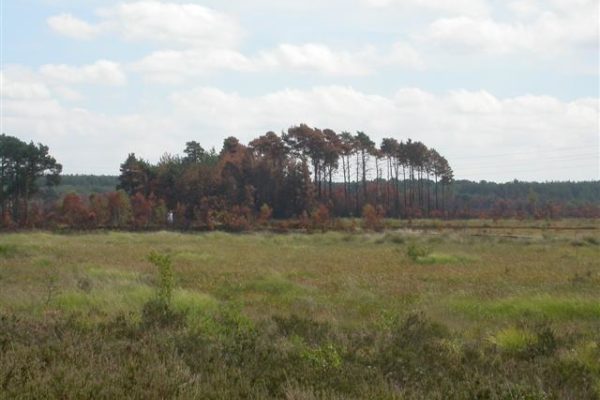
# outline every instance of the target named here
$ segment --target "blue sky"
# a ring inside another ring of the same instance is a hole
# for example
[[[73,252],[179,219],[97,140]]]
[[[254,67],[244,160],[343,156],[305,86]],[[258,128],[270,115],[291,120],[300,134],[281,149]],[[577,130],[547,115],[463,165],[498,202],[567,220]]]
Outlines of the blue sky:
[[[179,153],[189,139],[218,149],[225,137],[233,135],[245,142],[269,130],[278,131],[302,122],[323,128],[368,132],[377,142],[388,136],[420,140],[447,156],[458,178],[494,180],[566,180],[599,179],[599,151],[598,2],[594,0],[531,0],[507,1],[477,0],[372,0],[288,1],[284,0],[176,1],[23,0],[2,2],[2,132],[47,144],[68,173],[117,173],[119,164],[130,151],[155,162],[164,152]]]

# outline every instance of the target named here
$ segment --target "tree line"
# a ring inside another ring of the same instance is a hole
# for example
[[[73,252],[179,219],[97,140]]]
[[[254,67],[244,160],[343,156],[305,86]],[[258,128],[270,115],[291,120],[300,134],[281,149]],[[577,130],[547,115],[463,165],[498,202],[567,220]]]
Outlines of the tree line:
[[[482,181],[478,182],[463,180],[455,180],[450,188],[449,204],[446,216],[452,218],[556,218],[564,217],[587,218],[600,217],[600,181],[564,181],[536,182],[514,181],[502,183]],[[118,175],[61,175],[60,185],[49,187],[41,184],[40,191],[35,198],[46,204],[52,204],[61,201],[68,193],[76,193],[84,198],[88,198],[93,194],[97,195],[114,191],[118,183]],[[343,183],[333,182],[334,187]]]
[[[458,180],[453,183],[452,210],[451,215],[456,218],[516,218],[520,219],[531,218],[555,218],[564,217],[587,218],[600,218],[600,181],[562,182],[524,182],[516,180],[505,183],[500,183],[482,181],[476,182]]]
[[[322,130],[302,124],[279,134],[268,132],[244,145],[235,137],[225,138],[221,152],[207,151],[196,141],[187,142],[183,156],[164,154],[158,163],[153,165],[130,154],[120,167],[119,188],[131,196],[140,193],[164,200],[167,207],[192,223],[196,220],[206,224],[210,213],[232,210],[258,214],[263,206],[270,207],[274,218],[294,218],[313,211],[322,205],[335,217],[360,216],[365,205],[369,204],[391,217],[442,216],[446,206],[449,187],[453,179],[453,173],[446,159],[436,151],[417,141],[385,138],[378,147],[368,135],[360,131],[353,135],[348,132],[337,133],[329,129]]]
[[[375,226],[383,217],[404,218],[514,218],[600,217],[598,182],[533,185],[517,181],[505,184],[454,181],[452,169],[445,158],[437,151],[418,141],[384,138],[378,146],[363,132],[335,132],[329,129],[322,130],[301,124],[279,134],[268,132],[244,145],[234,137],[225,138],[221,151],[206,150],[196,141],[187,142],[181,155],[163,154],[157,163],[150,163],[130,153],[121,165],[119,177],[67,176],[58,188],[61,167],[42,144],[27,143],[6,135],[0,136],[0,167],[2,226],[44,227],[67,226],[88,228],[101,227],[128,229],[145,229],[170,225],[185,229],[213,229],[217,227],[238,230],[272,219],[300,221],[300,225],[320,225],[337,217],[363,217]]]

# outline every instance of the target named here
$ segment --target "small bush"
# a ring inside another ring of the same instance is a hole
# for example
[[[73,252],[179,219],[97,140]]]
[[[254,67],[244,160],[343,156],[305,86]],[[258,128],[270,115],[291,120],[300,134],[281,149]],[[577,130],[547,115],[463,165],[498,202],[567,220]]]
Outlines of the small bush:
[[[306,349],[301,353],[301,357],[311,363],[313,367],[325,373],[329,372],[332,370],[339,370],[342,365],[342,359],[337,349],[332,344],[329,344],[312,349]]]
[[[307,342],[311,344],[317,344],[321,343],[330,336],[330,328],[329,324],[319,322],[309,319],[300,317],[295,314],[289,317],[283,317],[275,316],[271,319],[276,323],[279,332],[286,337],[298,336],[302,338]]]
[[[266,203],[261,206],[259,214],[258,221],[260,225],[266,225],[268,224],[272,217],[273,211],[271,207],[267,204]]]
[[[231,211],[233,212],[224,212],[222,215],[223,224],[223,228],[227,231],[232,232],[241,232],[249,230],[251,226],[250,222],[247,216],[241,213]]]
[[[82,277],[84,278],[79,278],[77,282],[77,287],[82,291],[86,293],[90,293],[93,287],[93,281],[86,277]]]
[[[431,250],[426,247],[422,246],[419,245],[415,243],[411,243],[407,248],[406,253],[407,255],[412,261],[417,262],[420,258],[428,256],[431,252]]]
[[[184,324],[186,316],[183,312],[174,311],[171,306],[172,296],[174,284],[174,279],[171,260],[171,256],[153,251],[148,257],[149,261],[158,268],[158,287],[156,298],[150,300],[144,304],[142,311],[142,324],[147,327],[156,326],[160,327],[175,326],[180,326]]]
[[[159,275],[158,288],[158,299],[168,306],[171,300],[174,283],[174,279],[171,260],[171,256],[157,253],[158,252],[151,252],[147,259],[158,268]]]
[[[531,347],[537,344],[537,339],[536,335],[528,330],[512,327],[498,331],[494,336],[490,337],[490,341],[502,351],[513,354],[524,353]]]
[[[174,311],[170,305],[159,298],[155,298],[145,303],[142,309],[142,326],[146,328],[151,327],[156,327],[161,328],[172,327],[177,328],[185,325],[186,319],[186,313]]]
[[[363,228],[367,230],[379,231],[383,230],[384,226],[383,222],[384,212],[382,206],[375,207],[370,204],[366,204],[362,209],[363,223]]]
[[[324,204],[320,204],[318,208],[312,212],[312,221],[314,229],[319,229],[323,232],[327,231],[330,227],[331,223],[330,211]]]

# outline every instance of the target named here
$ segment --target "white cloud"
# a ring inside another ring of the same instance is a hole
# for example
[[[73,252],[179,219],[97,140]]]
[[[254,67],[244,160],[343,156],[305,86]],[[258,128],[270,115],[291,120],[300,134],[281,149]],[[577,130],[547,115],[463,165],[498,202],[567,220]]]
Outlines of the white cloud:
[[[118,63],[105,60],[100,60],[92,64],[79,67],[62,64],[58,65],[51,64],[47,64],[40,67],[40,73],[46,78],[51,81],[73,84],[89,84],[112,85],[121,85],[126,83],[126,76]]]
[[[372,7],[385,7],[396,6],[408,10],[418,8],[441,13],[455,15],[465,15],[474,16],[485,15],[489,13],[489,6],[485,0],[455,0],[451,1],[429,0],[362,0],[363,3]]]
[[[19,137],[23,140],[43,143],[49,146],[50,152],[63,166],[66,173],[117,173],[119,164],[123,161],[129,152],[135,152],[145,157],[159,156],[166,149],[179,149],[181,137],[171,138],[163,133],[177,126],[177,122],[151,115],[134,114],[115,116],[108,115],[77,107],[66,107],[55,99],[40,99],[33,101],[28,101],[9,99],[2,103],[4,133]]]
[[[350,131],[365,130],[377,143],[384,137],[393,136],[399,139],[414,138],[438,149],[442,154],[462,156],[488,154],[518,153],[532,149],[541,150],[540,155],[526,159],[510,156],[502,158],[503,165],[531,163],[520,170],[535,169],[533,173],[518,173],[501,167],[474,171],[470,164],[448,157],[458,177],[493,180],[528,179],[595,179],[594,158],[586,157],[577,162],[588,165],[577,170],[563,168],[552,159],[545,160],[544,154],[569,146],[590,146],[586,154],[594,151],[598,144],[600,103],[598,99],[584,98],[568,102],[547,96],[521,96],[503,99],[484,91],[455,91],[439,95],[415,88],[401,89],[391,96],[372,95],[344,86],[324,86],[303,90],[286,89],[256,96],[245,96],[208,87],[203,87],[173,93],[160,111],[111,116],[77,108],[66,108],[53,98],[40,98],[36,100],[9,99],[4,101],[5,129],[6,133],[27,132],[31,139],[49,144],[52,152],[66,167],[68,172],[92,172],[115,173],[127,153],[132,151],[155,162],[164,151],[180,152],[186,140],[199,140],[205,147],[220,146],[225,137],[233,135],[246,142],[269,130],[277,131],[301,122],[314,126]]]
[[[49,27],[53,30],[62,35],[76,39],[89,39],[96,36],[100,31],[100,27],[92,25],[69,14],[62,14],[50,17],[47,20]]]
[[[188,78],[200,75],[201,76],[217,70],[249,71],[255,68],[254,63],[246,57],[237,51],[226,49],[195,49],[191,50],[169,50],[157,51],[132,64],[131,67],[134,71],[143,73],[147,80],[164,83],[179,83]]]
[[[72,102],[76,102],[84,99],[85,97],[79,92],[69,87],[65,86],[56,86],[53,90],[56,95],[61,99]]]
[[[373,73],[382,66],[392,66],[411,69],[423,68],[424,63],[416,49],[404,42],[397,42],[386,50],[378,49],[373,46],[367,46],[357,51],[344,51],[334,50],[324,44],[310,43],[300,45],[282,44],[275,49],[261,52],[256,60],[259,67],[295,71],[315,72],[338,76],[359,76]]]
[[[359,76],[374,73],[379,67],[390,66],[413,69],[422,68],[424,64],[418,52],[408,44],[398,42],[386,51],[379,51],[373,47],[366,47],[358,51],[345,51],[335,50],[323,44],[311,43],[298,45],[290,44],[282,44],[273,49],[262,51],[254,56],[247,56],[235,50],[223,49],[164,50],[155,52],[130,65],[132,70],[143,73],[147,80],[165,83],[179,83],[191,77],[202,76],[219,70],[253,72],[270,71],[274,70],[278,71],[316,73],[331,76]]]
[[[28,76],[12,76],[2,71],[0,73],[0,80],[2,83],[2,89],[1,94],[3,98],[12,99],[27,100],[46,99],[51,96],[50,91],[44,83],[37,81]]]
[[[466,114],[490,114],[500,112],[502,111],[502,102],[486,91],[473,91],[459,90],[457,91],[452,91],[448,97],[448,103],[455,109],[457,113]]]
[[[489,19],[480,20],[467,17],[458,17],[454,18],[445,18],[437,20],[431,24],[428,34],[429,39],[441,45],[448,45],[460,47],[488,53],[506,53],[519,48],[530,48],[533,44],[531,34],[524,26],[514,26],[506,24],[501,24]]]
[[[309,43],[299,44],[283,43],[273,48],[260,51],[254,55],[244,54],[236,49],[243,32],[236,20],[227,15],[196,4],[167,3],[149,0],[124,3],[96,11],[100,20],[95,26],[66,14],[48,19],[50,25],[62,33],[69,33],[54,26],[54,21],[65,20],[70,24],[81,28],[82,34],[72,36],[83,37],[102,32],[118,34],[126,40],[149,40],[169,45],[169,49],[156,50],[140,60],[129,65],[133,71],[141,72],[147,80],[165,83],[178,83],[195,76],[203,76],[214,71],[267,71],[271,70],[316,73],[333,76],[357,76],[370,74],[382,66],[399,66],[405,68],[421,68],[423,63],[417,51],[407,43],[397,43],[389,50],[383,52],[370,45],[354,51],[333,49],[323,43]],[[94,72],[100,72],[98,65],[79,68],[63,65],[48,65],[41,68],[44,75],[50,78],[74,83],[93,79]],[[106,72],[105,77],[115,77],[109,82],[116,83],[123,81],[119,76],[118,65],[106,66],[101,70]],[[110,66],[113,74],[108,74]]]
[[[425,64],[419,52],[414,47],[407,43],[403,42],[398,42],[393,44],[389,53],[383,56],[382,61],[383,65],[402,66],[414,69],[421,69],[425,67]]]
[[[147,0],[132,2],[124,2],[112,7],[103,8],[97,11],[100,21],[95,25],[66,14],[50,17],[47,21],[50,27],[59,33],[76,38],[89,38],[100,33],[116,33],[128,40],[137,41],[142,41],[146,40],[164,43],[198,47],[231,47],[237,44],[242,34],[242,30],[236,20],[229,16],[203,6],[195,4],[166,3],[157,1]]]
[[[276,49],[262,52],[259,56],[259,63],[268,68],[283,69],[324,73],[334,75],[365,75],[372,72],[370,62],[373,58],[373,49],[367,49],[361,52],[356,53],[344,52],[337,52],[322,44],[312,43],[302,45],[284,44],[279,45]]]
[[[588,0],[578,0],[580,4],[569,7],[561,0],[556,0],[548,4],[550,8],[542,9],[536,1],[512,2],[507,5],[517,17],[508,22],[502,22],[489,18],[478,18],[467,16],[441,18],[431,23],[425,37],[436,44],[482,53],[503,54],[518,52],[557,55],[582,47],[597,48],[599,37],[598,2]]]
[[[136,40],[153,40],[169,44],[178,43],[185,45],[208,47],[230,47],[236,45],[241,35],[241,29],[237,22],[229,16],[197,4],[188,4],[166,3],[155,1],[141,1],[130,3],[122,3],[114,7],[101,11],[100,15],[127,39]]]
[[[525,18],[533,16],[539,14],[540,10],[538,2],[535,0],[516,0],[507,2],[507,6],[509,10],[519,18]]]

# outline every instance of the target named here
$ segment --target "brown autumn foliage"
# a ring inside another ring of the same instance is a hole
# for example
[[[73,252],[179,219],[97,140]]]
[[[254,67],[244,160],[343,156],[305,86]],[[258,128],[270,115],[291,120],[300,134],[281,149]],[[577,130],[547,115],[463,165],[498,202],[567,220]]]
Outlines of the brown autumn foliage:
[[[586,204],[541,200],[532,188],[526,199],[513,200],[502,197],[502,189],[488,188],[493,195],[474,195],[466,199],[452,194],[453,173],[446,159],[435,150],[418,141],[385,138],[378,147],[365,132],[336,132],[301,124],[279,134],[268,132],[245,145],[233,136],[225,139],[221,152],[206,151],[196,142],[186,142],[185,157],[165,153],[155,165],[130,154],[120,167],[118,191],[94,194],[86,197],[70,194],[44,202],[35,199],[28,202],[20,196],[3,196],[0,200],[1,214],[0,227],[6,229],[17,227],[50,227],[141,229],[167,228],[210,230],[221,228],[240,231],[270,224],[274,221],[289,220],[284,229],[328,229],[351,230],[356,229],[356,222],[352,219],[349,226],[341,218],[362,216],[364,229],[381,230],[384,215],[411,220],[418,218],[519,218],[553,219],[563,217],[600,218],[600,205],[592,203]],[[47,169],[40,172],[51,178]]]
[[[366,204],[363,208],[362,212],[363,220],[363,228],[367,230],[378,231],[383,230],[384,226],[383,220],[385,215],[383,208],[379,206],[375,207],[370,204]]]
[[[318,229],[324,232],[331,228],[332,222],[330,214],[329,208],[323,204],[320,204],[317,209],[313,211],[312,216],[312,222],[313,228]]]
[[[95,217],[92,213],[89,212],[81,197],[74,193],[68,193],[63,199],[61,209],[62,222],[67,225],[73,227],[79,227],[86,228],[93,224]]]

